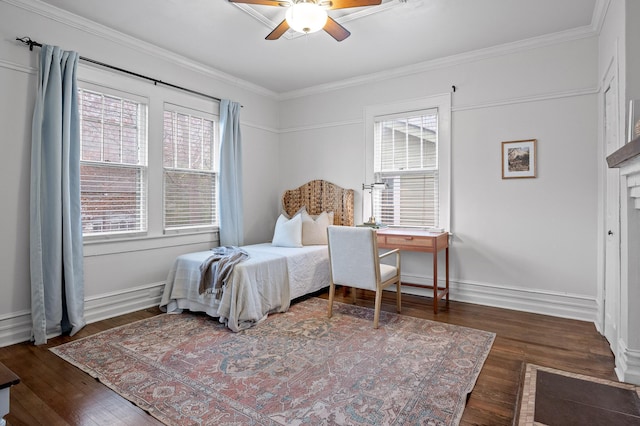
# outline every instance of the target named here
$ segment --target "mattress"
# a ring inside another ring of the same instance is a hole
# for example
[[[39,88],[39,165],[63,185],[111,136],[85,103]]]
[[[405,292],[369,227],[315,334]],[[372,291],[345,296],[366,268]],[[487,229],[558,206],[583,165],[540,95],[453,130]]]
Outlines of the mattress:
[[[299,248],[277,247],[267,243],[241,247],[249,254],[249,258],[235,266],[233,273],[219,300],[212,294],[199,294],[200,266],[212,253],[211,251],[194,252],[180,256],[176,259],[168,275],[160,307],[164,311],[171,313],[178,313],[186,310],[205,313],[218,318],[234,331],[245,329],[264,319],[268,313],[286,311],[292,300],[327,287],[330,281],[328,250],[326,245],[306,246]]]

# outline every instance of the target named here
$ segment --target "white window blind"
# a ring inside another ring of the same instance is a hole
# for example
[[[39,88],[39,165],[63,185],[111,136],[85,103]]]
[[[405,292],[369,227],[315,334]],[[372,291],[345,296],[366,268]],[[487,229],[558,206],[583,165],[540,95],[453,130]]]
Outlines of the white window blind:
[[[79,102],[81,145],[81,204],[83,236],[146,231],[147,119],[147,104],[141,101],[90,90],[84,88],[79,90]]]
[[[187,228],[204,228],[218,225],[217,204],[217,178],[218,174],[217,159],[219,142],[218,137],[218,121],[215,116],[184,109],[167,104],[164,113],[163,159],[164,169],[164,230]]]
[[[386,184],[386,189],[373,192],[375,216],[383,223],[392,226],[417,227],[440,227],[439,208],[438,128],[438,109],[427,110],[375,117],[374,122],[374,180]]]

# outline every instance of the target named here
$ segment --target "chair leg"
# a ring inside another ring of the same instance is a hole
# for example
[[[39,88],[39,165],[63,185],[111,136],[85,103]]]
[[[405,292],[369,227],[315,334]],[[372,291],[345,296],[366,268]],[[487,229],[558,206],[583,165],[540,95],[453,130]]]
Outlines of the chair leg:
[[[332,281],[330,284],[329,294],[328,309],[328,318],[332,318],[332,308],[335,292],[335,285]]]
[[[379,324],[379,319],[381,307],[382,291],[381,289],[377,289],[376,292],[375,301],[374,322],[374,328],[377,329]]]
[[[399,279],[396,285],[397,299],[397,312],[400,313],[401,313],[401,283]]]

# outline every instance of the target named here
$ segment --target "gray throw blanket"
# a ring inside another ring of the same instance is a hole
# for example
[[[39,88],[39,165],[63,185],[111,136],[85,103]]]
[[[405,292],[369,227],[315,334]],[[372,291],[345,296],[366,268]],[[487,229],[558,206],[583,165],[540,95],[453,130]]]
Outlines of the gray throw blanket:
[[[244,250],[238,247],[232,246],[223,246],[212,249],[213,254],[203,262],[200,266],[201,277],[199,287],[199,294],[209,293],[214,295],[215,299],[220,299],[222,295],[222,290],[236,265],[249,257],[248,253]]]

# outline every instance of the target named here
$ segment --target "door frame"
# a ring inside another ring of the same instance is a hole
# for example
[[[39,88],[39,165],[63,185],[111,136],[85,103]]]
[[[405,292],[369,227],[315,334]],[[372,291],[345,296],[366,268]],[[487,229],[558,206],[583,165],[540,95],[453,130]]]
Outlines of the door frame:
[[[613,89],[616,93],[615,99],[616,120],[613,125],[617,129],[618,148],[623,145],[623,134],[624,126],[621,122],[621,99],[619,73],[616,42],[615,54],[611,58],[607,68],[603,75],[601,83],[601,94],[599,104],[601,108],[600,119],[601,128],[600,137],[601,145],[599,162],[600,166],[600,219],[598,227],[598,238],[599,266],[597,295],[598,305],[598,310],[596,322],[596,327],[600,333],[608,339],[612,352],[616,353],[620,329],[620,317],[621,309],[620,300],[615,304],[617,311],[612,315],[616,320],[616,330],[617,336],[606,336],[605,318],[606,312],[607,257],[608,233],[609,228],[608,217],[608,167],[606,161],[607,153],[606,106],[605,95],[608,89]],[[619,288],[617,289],[618,299],[620,299],[621,285],[621,246],[620,223],[621,207],[620,200],[621,194],[618,190],[617,214],[618,218],[617,238],[618,242],[618,259],[617,263]]]

